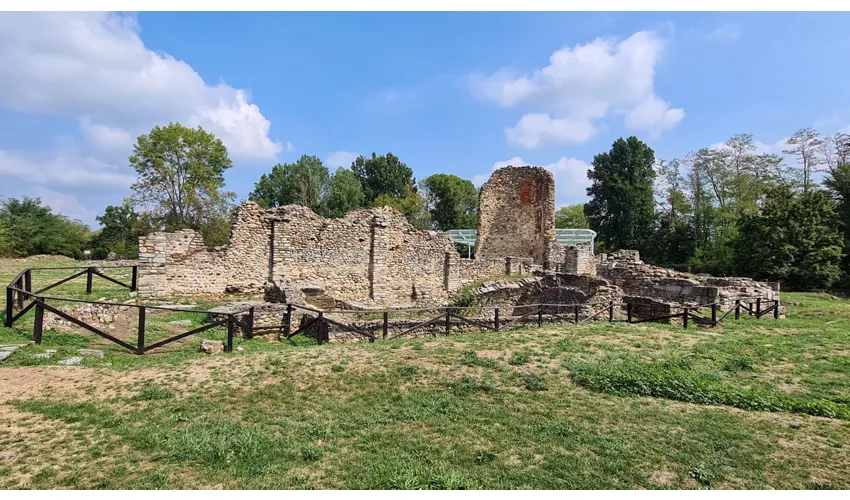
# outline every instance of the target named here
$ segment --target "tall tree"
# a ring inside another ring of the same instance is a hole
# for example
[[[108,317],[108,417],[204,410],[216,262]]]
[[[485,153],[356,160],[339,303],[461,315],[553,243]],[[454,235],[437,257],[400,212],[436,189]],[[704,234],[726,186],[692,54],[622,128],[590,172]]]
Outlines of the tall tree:
[[[295,163],[275,164],[269,174],[263,174],[255,185],[254,189],[248,198],[267,208],[281,206],[289,204],[297,204],[308,207],[317,212],[323,212],[322,204],[328,190],[330,178],[328,170],[317,156],[302,155]]]
[[[621,138],[614,142],[610,151],[595,156],[588,176],[593,184],[586,190],[591,199],[585,206],[585,212],[591,228],[597,232],[604,247],[612,250],[621,249],[635,249],[642,252],[648,249],[654,227],[654,207],[653,186],[655,157],[652,149],[635,137]]]
[[[24,257],[37,254],[62,255],[81,259],[90,237],[89,227],[77,220],[73,220],[63,215],[53,213],[50,207],[43,206],[39,198],[22,197],[22,199],[10,198],[0,203],[0,226],[4,227],[5,234],[2,246],[6,254],[13,257]]]
[[[364,198],[360,182],[351,170],[343,167],[339,167],[330,180],[330,187],[324,203],[326,217],[342,217],[349,211],[362,207],[364,202]]]
[[[478,191],[470,181],[451,174],[434,174],[423,180],[422,185],[425,194],[428,198],[428,205],[431,218],[440,230],[445,231],[453,229],[470,229],[476,227],[476,213],[478,202]]]
[[[782,151],[785,154],[796,156],[800,167],[802,182],[802,189],[804,193],[809,191],[813,184],[813,174],[817,171],[819,166],[823,163],[822,148],[824,142],[819,133],[815,130],[811,128],[803,128],[795,132],[793,136],[786,141],[787,148]]]
[[[555,223],[556,228],[567,228],[580,229],[589,228],[588,221],[584,214],[584,204],[575,204],[562,207],[557,210],[555,214],[556,218]]]
[[[842,224],[844,239],[845,256],[842,262],[843,280],[844,283],[850,283],[850,255],[846,255],[850,249],[850,156],[845,157],[839,156],[836,157],[824,180],[824,184],[831,194],[837,205],[837,212]]]
[[[388,206],[393,208],[402,213],[411,225],[418,229],[429,229],[431,225],[430,213],[427,209],[427,199],[411,185],[407,185],[404,190],[404,195],[400,197],[396,197],[385,194],[380,195],[373,201],[373,206],[377,208]]]
[[[379,195],[385,194],[391,197],[400,198],[406,197],[408,186],[416,185],[412,170],[391,153],[384,155],[378,156],[373,152],[370,159],[360,155],[352,164],[351,168],[361,183],[366,205],[371,205]]]
[[[111,252],[131,258],[138,258],[138,237],[147,233],[149,228],[141,227],[139,216],[131,206],[125,204],[118,206],[107,206],[102,214],[95,218],[101,225],[101,229],[92,239],[91,244],[94,258],[104,258]]]
[[[149,210],[166,230],[174,230],[186,228],[201,229],[208,223],[219,218],[229,210],[230,201],[235,198],[235,194],[224,191],[224,172],[233,165],[221,140],[199,127],[188,128],[178,123],[171,123],[163,127],[155,126],[149,134],[139,136],[129,161],[140,177],[132,187],[131,203]]]

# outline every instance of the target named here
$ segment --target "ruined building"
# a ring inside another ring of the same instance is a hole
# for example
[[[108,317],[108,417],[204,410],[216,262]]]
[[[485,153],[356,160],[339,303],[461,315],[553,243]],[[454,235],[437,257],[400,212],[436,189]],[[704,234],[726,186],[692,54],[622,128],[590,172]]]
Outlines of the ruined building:
[[[521,284],[505,282],[503,287],[485,284],[478,292],[482,302],[560,303],[626,299],[645,304],[647,310],[663,310],[671,304],[703,304],[758,297],[771,300],[778,294],[765,284],[742,278],[712,278],[698,279],[642,263],[636,252],[624,251],[611,255],[594,255],[587,246],[562,246],[555,238],[555,192],[553,175],[544,168],[527,166],[498,169],[480,190],[476,258],[462,258],[445,232],[415,230],[400,213],[389,207],[355,210],[338,219],[325,219],[304,206],[291,205],[264,211],[254,202],[244,202],[235,212],[230,243],[223,247],[205,248],[200,234],[189,229],[172,233],[157,232],[140,238],[139,290],[144,298],[237,292],[260,295],[273,302],[304,302],[318,307],[359,309],[447,304],[462,287],[507,275],[529,275]]]

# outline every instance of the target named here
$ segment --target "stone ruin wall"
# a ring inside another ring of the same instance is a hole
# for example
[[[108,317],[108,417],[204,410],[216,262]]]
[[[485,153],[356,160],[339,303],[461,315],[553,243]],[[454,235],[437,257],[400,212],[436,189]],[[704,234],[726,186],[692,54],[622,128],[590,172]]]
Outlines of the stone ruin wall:
[[[447,235],[434,231],[420,231],[411,226],[402,214],[390,207],[356,210],[339,219],[325,219],[306,207],[291,205],[265,211],[253,202],[245,202],[235,212],[230,243],[222,247],[205,249],[200,233],[189,229],[170,233],[159,232],[140,238],[139,290],[142,297],[182,296],[231,292],[260,293],[268,291],[269,285],[285,290],[301,289],[330,299],[331,304],[355,307],[397,306],[446,303],[452,294],[468,283],[504,274],[508,268],[506,259],[462,259]]]
[[[529,258],[536,264],[545,266],[550,262],[561,262],[552,254],[561,251],[555,239],[555,184],[551,172],[541,167],[519,167],[509,166],[495,171],[490,178],[481,188],[479,199],[476,258],[485,259],[503,258],[509,256]]]

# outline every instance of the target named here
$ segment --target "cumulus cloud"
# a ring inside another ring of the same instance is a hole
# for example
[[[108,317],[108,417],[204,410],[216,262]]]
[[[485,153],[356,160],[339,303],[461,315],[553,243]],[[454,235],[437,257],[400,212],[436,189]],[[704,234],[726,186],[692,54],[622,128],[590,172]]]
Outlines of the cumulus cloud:
[[[483,100],[492,101],[504,108],[525,107],[534,110],[521,118],[515,127],[506,129],[506,137],[511,144],[531,149],[547,144],[582,143],[591,138],[597,131],[596,122],[611,116],[623,116],[626,127],[656,134],[674,127],[685,117],[684,109],[672,108],[671,104],[656,95],[654,85],[655,69],[660,60],[664,44],[656,33],[648,31],[641,31],[622,41],[611,38],[598,38],[586,44],[560,49],[550,56],[549,65],[528,74],[520,74],[508,68],[501,69],[490,76],[474,75],[470,78],[470,87],[473,94]]]
[[[541,165],[552,173],[555,180],[556,198],[556,206],[561,206],[586,202],[586,188],[590,186],[590,181],[586,175],[590,167],[586,162],[573,158],[563,157],[557,161],[546,165]],[[508,160],[494,162],[491,172],[507,166],[523,166],[531,165],[520,157],[513,157]],[[489,178],[491,174],[481,174],[473,177],[473,183],[477,188],[484,184]]]
[[[355,152],[344,151],[330,152],[325,158],[324,163],[331,171],[339,167],[349,168],[351,165],[360,154]]]
[[[224,83],[208,85],[190,65],[171,56],[148,49],[139,37],[139,29],[134,16],[105,13],[9,13],[0,17],[0,104],[19,111],[74,117],[80,120],[82,131],[96,147],[116,147],[127,142],[127,138],[149,130],[153,125],[179,121],[190,126],[200,125],[220,137],[234,157],[247,160],[274,158],[283,146],[269,138],[270,124],[244,90],[233,88]]]
[[[0,175],[14,177],[31,184],[78,190],[127,189],[137,178],[130,167],[118,167],[104,162],[94,157],[81,154],[74,149],[61,151],[46,156],[27,154],[0,150]]]

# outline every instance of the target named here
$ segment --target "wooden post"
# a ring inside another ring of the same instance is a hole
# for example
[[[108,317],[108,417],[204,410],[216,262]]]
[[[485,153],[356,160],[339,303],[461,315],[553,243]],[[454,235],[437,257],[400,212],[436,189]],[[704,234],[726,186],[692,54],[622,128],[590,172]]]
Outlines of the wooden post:
[[[130,291],[133,292],[137,291],[137,276],[138,266],[134,265],[133,267],[132,265],[132,275],[131,282]]]
[[[609,311],[608,320],[609,322],[613,322],[614,308],[614,303],[613,301],[609,301]]]
[[[774,319],[778,320],[779,318],[779,300],[777,299],[775,300],[774,301],[774,309],[773,313]]]
[[[494,321],[495,331],[499,331],[500,330],[499,317],[499,308],[495,308]]]
[[[577,305],[575,305],[574,314],[574,320],[575,324],[578,324],[579,322],[579,306]]]
[[[144,353],[145,336],[146,320],[146,309],[143,305],[139,308],[138,321],[138,328],[137,347],[136,354],[140,355]]]
[[[228,314],[227,333],[227,342],[225,350],[227,352],[232,352],[233,348],[233,341],[235,326],[235,320],[233,314]]]
[[[735,320],[739,320],[740,316],[740,299],[736,299],[735,304]]]
[[[630,323],[632,322],[632,305],[631,303],[627,303],[627,322]]]
[[[21,310],[23,308],[24,300],[24,295],[20,292],[16,292],[17,298],[18,306]],[[17,288],[20,289],[24,289],[23,281],[23,277],[22,277],[13,285]]]
[[[92,290],[93,268],[89,267],[87,270],[86,292],[87,295],[91,294]]]
[[[254,314],[255,310],[254,306],[249,308],[245,336],[248,338],[253,338],[254,330]]]
[[[13,327],[12,323],[14,303],[14,293],[11,287],[6,287],[6,306],[5,327]]]
[[[32,273],[31,269],[27,269],[25,272],[24,277],[24,288],[27,292],[31,292],[32,290]]]
[[[34,322],[34,339],[35,343],[40,345],[42,343],[43,327],[43,320],[44,310],[41,302],[37,301]]]
[[[684,308],[683,311],[683,325],[684,329],[687,329],[688,327],[688,314],[689,316],[688,308]]]
[[[540,305],[538,308],[538,316],[537,320],[538,324],[538,327],[542,327],[542,308]]]
[[[386,310],[383,314],[382,336],[383,339],[386,339],[388,335],[388,313]]]
[[[287,304],[286,314],[284,326],[284,334],[286,338],[289,338],[291,331],[292,304]]]
[[[717,322],[717,305],[718,304],[714,303],[711,306],[711,315],[712,327],[716,326]]]
[[[451,321],[450,311],[447,307],[446,311],[445,324],[445,335],[448,336],[450,335]]]
[[[324,323],[323,312],[319,312],[318,316],[317,325],[317,340],[319,345],[321,345],[323,340],[323,325]]]
[[[761,314],[761,300],[762,299],[758,298],[756,300],[756,317],[759,318],[760,318]]]

